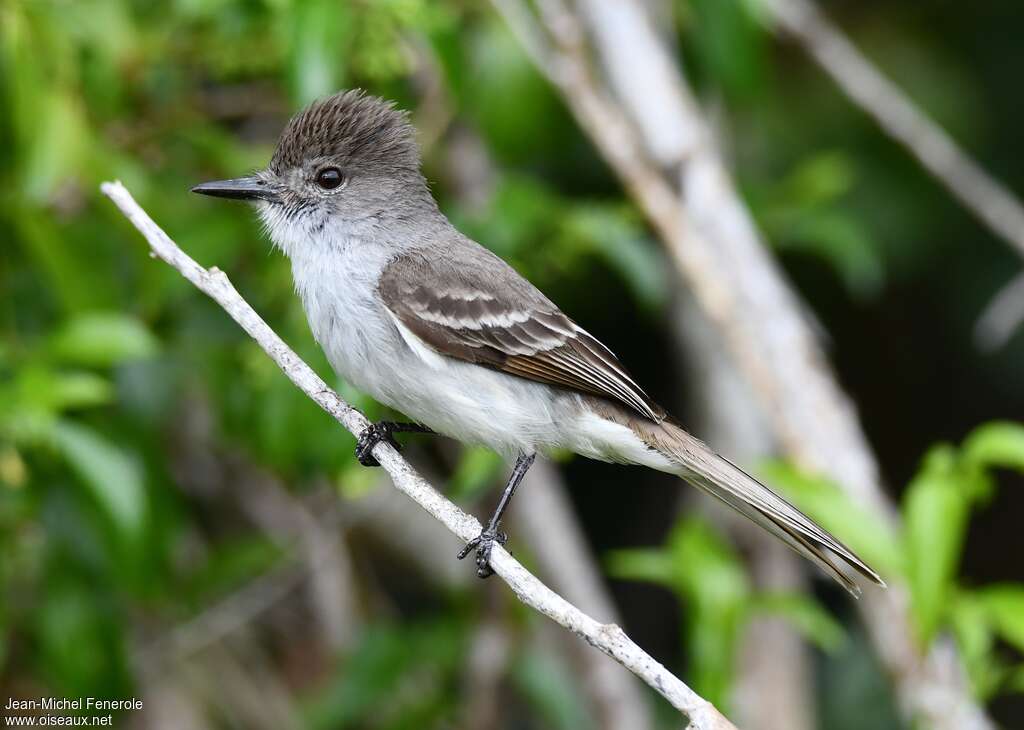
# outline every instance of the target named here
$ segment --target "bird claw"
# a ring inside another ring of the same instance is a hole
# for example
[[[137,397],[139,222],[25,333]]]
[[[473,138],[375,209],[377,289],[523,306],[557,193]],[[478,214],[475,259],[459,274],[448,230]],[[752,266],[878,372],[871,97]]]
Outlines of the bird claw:
[[[377,444],[383,441],[388,443],[398,451],[402,449],[395,439],[389,424],[382,422],[380,423],[372,423],[363,430],[358,437],[355,452],[356,458],[363,467],[380,467],[379,461],[371,454]]]
[[[475,549],[476,553],[475,561],[477,566],[477,574],[479,578],[484,579],[489,577],[495,573],[490,564],[490,558],[494,543],[504,546],[509,538],[504,531],[493,529],[484,529],[480,535],[468,542],[466,546],[458,553],[457,557],[460,561],[466,557]]]

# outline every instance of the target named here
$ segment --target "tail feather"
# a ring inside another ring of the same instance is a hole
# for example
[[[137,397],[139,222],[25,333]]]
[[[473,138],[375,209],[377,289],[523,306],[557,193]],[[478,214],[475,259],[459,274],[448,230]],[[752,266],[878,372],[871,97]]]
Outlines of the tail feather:
[[[682,475],[687,481],[746,517],[773,535],[797,553],[815,564],[855,597],[859,597],[861,589],[835,562],[831,553],[799,533],[792,530],[774,519],[771,514],[758,509],[749,503],[737,498],[728,490],[695,473]]]
[[[859,596],[860,588],[843,569],[843,563],[878,585],[886,585],[880,576],[852,551],[781,496],[728,460],[718,455],[701,441],[670,421],[664,421],[656,427],[659,433],[647,443],[682,468],[677,472],[690,483],[744,515],[781,540],[792,549],[816,564],[854,596]]]

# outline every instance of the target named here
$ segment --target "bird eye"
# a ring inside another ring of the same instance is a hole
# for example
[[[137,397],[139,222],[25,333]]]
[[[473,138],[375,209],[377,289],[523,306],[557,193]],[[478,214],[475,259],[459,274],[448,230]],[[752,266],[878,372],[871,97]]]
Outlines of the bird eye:
[[[326,190],[333,190],[339,187],[342,183],[344,179],[341,170],[335,167],[327,167],[319,171],[316,176],[316,181],[317,185]]]

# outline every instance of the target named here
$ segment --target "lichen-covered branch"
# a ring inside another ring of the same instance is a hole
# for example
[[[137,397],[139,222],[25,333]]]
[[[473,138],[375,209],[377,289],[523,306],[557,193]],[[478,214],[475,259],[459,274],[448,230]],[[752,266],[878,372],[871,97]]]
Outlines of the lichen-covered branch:
[[[266,323],[239,294],[224,273],[218,269],[202,267],[177,246],[134,200],[126,188],[118,182],[107,182],[100,188],[146,238],[154,255],[172,266],[200,290],[219,304],[264,350],[292,382],[355,436],[370,424],[363,415],[339,397]],[[688,718],[691,730],[735,730],[734,726],[711,705],[634,643],[617,625],[602,623],[584,613],[545,585],[500,546],[495,546],[491,560],[493,569],[509,586],[521,601],[571,631],[627,668],[653,688]],[[395,486],[443,524],[462,541],[468,541],[480,533],[481,524],[442,495],[418,475],[399,453],[386,443],[379,443],[372,453],[391,477]]]

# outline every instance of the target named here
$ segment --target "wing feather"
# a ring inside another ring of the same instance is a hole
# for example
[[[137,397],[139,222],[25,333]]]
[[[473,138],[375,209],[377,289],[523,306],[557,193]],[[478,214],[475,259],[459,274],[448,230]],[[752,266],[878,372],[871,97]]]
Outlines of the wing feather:
[[[457,257],[428,256],[413,252],[396,258],[383,270],[378,289],[387,308],[407,329],[441,354],[490,367],[521,377],[610,398],[659,423],[666,413],[637,385],[611,351],[566,316],[540,292],[498,257],[479,247],[461,248]]]

